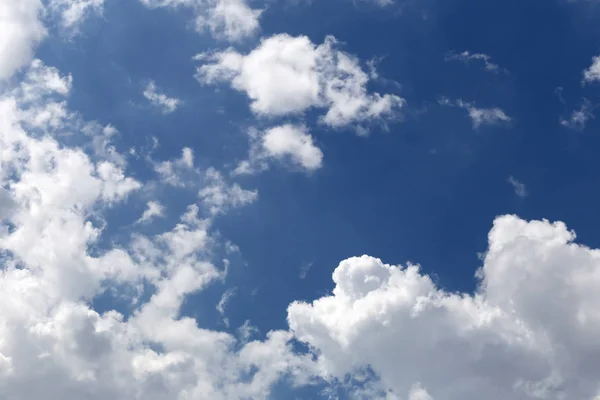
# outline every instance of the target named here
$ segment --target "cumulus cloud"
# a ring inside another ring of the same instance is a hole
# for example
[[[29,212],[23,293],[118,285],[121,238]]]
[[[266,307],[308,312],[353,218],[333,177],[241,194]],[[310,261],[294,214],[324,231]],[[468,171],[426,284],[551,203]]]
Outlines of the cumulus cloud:
[[[440,105],[451,106],[455,106],[463,109],[467,111],[468,115],[472,122],[473,128],[476,130],[485,125],[505,125],[509,124],[513,121],[511,117],[506,114],[505,111],[498,107],[486,108],[478,108],[472,103],[465,102],[460,99],[453,101],[444,97],[439,100]]]
[[[326,109],[326,113],[320,117],[323,123],[333,127],[341,127],[354,123],[361,123],[393,116],[404,104],[404,99],[391,94],[368,93],[367,88],[370,75],[363,71],[357,58],[338,49],[337,41],[329,35],[321,45],[314,45],[307,36],[292,37],[286,34],[280,34],[262,40],[258,47],[247,54],[242,54],[233,49],[207,54],[200,54],[195,58],[203,63],[197,70],[197,79],[203,84],[214,84],[220,82],[229,82],[234,89],[246,94],[251,102],[250,107],[255,114],[266,116],[280,116],[300,114],[313,107]]]
[[[267,169],[271,160],[287,160],[294,165],[308,172],[314,171],[320,168],[322,164],[323,153],[314,143],[313,137],[308,133],[306,126],[287,124],[270,128],[263,132],[251,129],[249,133],[251,144],[249,159],[240,163],[234,172],[236,174],[248,174],[263,171]]]
[[[535,221],[527,222],[515,216],[504,216],[496,219],[490,232],[488,249],[478,274],[479,285],[476,294],[449,293],[439,289],[416,265],[398,266],[387,265],[377,258],[365,256],[344,260],[333,273],[334,292],[311,303],[295,302],[288,308],[288,321],[296,337],[313,348],[326,374],[341,379],[358,368],[369,366],[379,376],[381,388],[401,398],[462,400],[489,399],[594,399],[599,393],[597,353],[600,349],[596,338],[600,332],[600,317],[597,311],[600,304],[597,288],[600,283],[600,251],[573,243],[575,236],[562,222]]]
[[[43,10],[43,6],[40,0],[20,0],[18,1],[4,1],[0,2],[0,81],[9,78],[18,70],[22,67],[28,65],[32,58],[36,47],[45,37],[47,33],[45,28],[39,18]]]
[[[182,7],[186,7],[191,9],[195,15],[196,21],[196,29],[201,32],[208,28],[214,37],[226,39],[233,42],[236,42],[253,35],[260,30],[260,25],[259,21],[262,10],[253,9],[243,0],[211,0],[204,2],[193,0],[140,0],[141,3],[150,8],[168,7],[173,8]]]
[[[571,115],[567,118],[561,118],[559,121],[561,125],[567,128],[580,131],[584,129],[588,121],[595,118],[594,111],[595,108],[589,100],[585,99],[584,100],[579,109],[572,111]]]
[[[144,97],[155,107],[160,108],[164,114],[168,114],[174,112],[178,108],[182,101],[176,98],[169,97],[163,93],[159,92],[154,81],[150,81],[146,87],[143,93]]]
[[[491,58],[489,55],[481,53],[471,53],[468,51],[464,51],[460,53],[456,53],[452,52],[447,55],[445,59],[447,61],[459,61],[468,64],[473,61],[477,61],[482,62],[485,70],[496,73],[502,71],[499,66],[499,65],[491,62]]]

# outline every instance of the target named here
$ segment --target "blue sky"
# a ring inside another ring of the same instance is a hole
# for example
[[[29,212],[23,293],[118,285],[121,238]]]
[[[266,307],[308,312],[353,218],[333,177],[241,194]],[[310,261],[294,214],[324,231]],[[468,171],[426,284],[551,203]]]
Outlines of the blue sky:
[[[433,400],[600,398],[600,382],[597,377],[600,325],[600,265],[597,205],[600,201],[596,112],[600,90],[600,4],[594,0],[501,1],[425,0],[358,1],[134,0],[0,0],[0,245],[3,260],[0,293],[9,300],[0,315],[0,397],[17,400],[46,396],[50,399],[378,399]]]

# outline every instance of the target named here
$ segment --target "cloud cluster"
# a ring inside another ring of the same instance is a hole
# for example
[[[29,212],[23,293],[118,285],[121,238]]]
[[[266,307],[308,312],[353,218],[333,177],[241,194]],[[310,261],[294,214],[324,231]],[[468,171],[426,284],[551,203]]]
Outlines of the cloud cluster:
[[[207,54],[200,54],[195,58],[203,63],[197,70],[197,79],[204,84],[214,84],[220,82],[229,82],[233,88],[246,94],[251,102],[250,106],[253,112],[259,115],[272,117],[301,114],[311,108],[322,108],[327,110],[320,120],[325,124],[337,128],[356,123],[366,122],[392,116],[396,112],[405,104],[404,98],[391,94],[368,93],[367,86],[370,77],[360,66],[358,59],[338,49],[336,39],[330,36],[326,38],[323,44],[314,45],[307,36],[292,37],[286,34],[280,34],[262,40],[256,48],[247,54],[242,54],[233,49]]]
[[[195,319],[179,314],[186,297],[222,278],[225,272],[214,261],[220,239],[212,233],[213,216],[255,200],[255,194],[238,190],[213,168],[198,174],[202,177],[199,204],[190,205],[174,226],[150,236],[135,231],[125,242],[101,244],[108,223],[103,214],[135,196],[145,183],[127,176],[126,157],[115,159],[104,141],[114,135],[108,127],[101,146],[75,147],[61,140],[60,130],[77,128],[73,116],[45,135],[35,134],[35,116],[46,113],[45,105],[69,94],[72,79],[36,61],[21,85],[0,96],[0,184],[1,249],[3,262],[0,285],[4,300],[0,315],[0,397],[21,400],[44,397],[53,400],[105,398],[124,399],[264,399],[282,378],[293,386],[322,382],[345,386],[358,397],[419,400],[592,399],[599,395],[598,367],[600,323],[600,252],[574,243],[575,235],[562,223],[522,220],[514,216],[498,217],[490,231],[488,249],[478,276],[478,291],[473,294],[444,292],[415,265],[391,266],[369,255],[345,260],[333,272],[333,293],[310,302],[293,302],[288,309],[289,330],[269,332],[263,340],[248,341],[255,331],[248,322],[239,328],[239,340],[231,334],[201,328]],[[153,165],[164,184],[196,189],[177,173],[196,170],[192,150],[184,149],[180,158]],[[95,298],[112,293],[129,300],[129,312],[93,308]],[[262,142],[276,156],[301,143],[277,133]],[[162,213],[161,206],[148,204],[147,220]],[[309,352],[295,351],[294,339],[308,344]],[[217,309],[225,314],[229,291]],[[90,138],[85,132],[71,131],[71,135]]]
[[[285,376],[299,383],[307,382],[314,373],[311,357],[294,354],[290,342],[292,335],[288,332],[271,332],[265,340],[238,344],[233,335],[199,328],[195,320],[180,315],[179,310],[186,297],[221,277],[225,273],[212,262],[214,249],[218,242],[211,232],[212,219],[202,217],[199,206],[191,204],[172,228],[151,236],[135,233],[126,241],[116,244],[101,245],[107,222],[104,216],[106,210],[121,206],[145,184],[127,176],[126,163],[117,164],[104,156],[109,152],[86,152],[83,147],[73,147],[60,140],[68,134],[87,140],[87,133],[70,130],[78,124],[62,123],[52,134],[38,135],[29,129],[32,117],[42,113],[47,102],[69,93],[72,78],[59,75],[56,70],[35,61],[22,85],[0,96],[0,170],[2,221],[0,248],[2,255],[0,287],[4,299],[0,317],[0,397],[21,400],[43,397],[52,400],[105,398],[120,399],[170,399],[203,398],[220,399],[265,398],[274,382]],[[103,311],[93,309],[94,298],[112,293],[129,300],[131,312],[124,314],[109,307]],[[141,218],[146,221],[162,213],[160,204],[148,203],[148,209]],[[185,150],[177,166],[193,166],[193,154]],[[222,197],[209,195],[211,204],[221,205]]]
[[[514,216],[504,216],[496,219],[489,235],[489,247],[478,274],[479,284],[476,294],[448,293],[440,289],[413,264],[405,267],[388,265],[376,258],[365,256],[346,259],[333,272],[335,287],[332,294],[318,299],[311,303],[295,302],[288,308],[288,321],[296,337],[310,346],[316,353],[325,375],[341,380],[367,367],[379,376],[379,390],[389,398],[465,400],[594,399],[600,394],[598,376],[600,345],[596,339],[600,331],[600,297],[597,288],[600,283],[600,252],[573,243],[575,236],[564,224],[545,221],[524,221]]]

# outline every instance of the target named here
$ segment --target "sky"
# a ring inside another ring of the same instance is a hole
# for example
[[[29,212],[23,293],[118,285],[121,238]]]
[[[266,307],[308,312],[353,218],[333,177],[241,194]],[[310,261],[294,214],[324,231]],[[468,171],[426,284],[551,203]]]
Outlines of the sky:
[[[600,3],[596,0],[83,0],[0,0],[0,398],[10,400],[169,400],[328,399],[459,400],[600,400],[600,237],[600,168],[597,110],[600,103]]]

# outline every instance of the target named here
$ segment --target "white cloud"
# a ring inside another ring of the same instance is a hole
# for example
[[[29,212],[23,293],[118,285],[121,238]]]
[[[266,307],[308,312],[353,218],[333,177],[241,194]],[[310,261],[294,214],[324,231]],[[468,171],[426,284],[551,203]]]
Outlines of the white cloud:
[[[144,97],[154,106],[161,109],[164,114],[168,114],[173,112],[181,105],[181,100],[174,98],[169,97],[163,93],[159,92],[154,81],[150,81],[145,89],[143,93]]]
[[[248,160],[241,162],[235,170],[235,174],[247,174],[265,170],[269,167],[269,161],[273,159],[280,160],[289,160],[292,164],[297,166],[308,172],[314,171],[320,168],[322,164],[323,154],[321,150],[315,145],[312,137],[307,131],[305,126],[287,124],[270,128],[263,132],[252,130],[249,132],[251,143],[250,155]]]
[[[197,70],[197,79],[204,84],[214,84],[220,82],[230,82],[233,88],[246,94],[251,100],[250,108],[257,114],[267,116],[281,116],[293,114],[300,114],[312,107],[324,108],[328,111],[321,118],[322,122],[333,127],[340,127],[355,123],[361,123],[393,116],[404,104],[404,99],[391,94],[368,93],[366,88],[369,81],[369,75],[363,71],[355,57],[337,49],[337,41],[329,35],[321,46],[313,44],[307,36],[293,37],[286,34],[280,34],[262,40],[259,46],[246,55],[242,54],[231,48],[227,50],[210,54],[200,54],[195,58],[203,63]]]
[[[164,212],[165,208],[160,202],[151,200],[147,202],[145,210],[142,215],[137,221],[137,223],[143,223],[148,222],[155,218],[164,217]]]
[[[221,173],[213,168],[209,168],[206,172],[203,188],[199,191],[198,195],[202,202],[207,208],[212,215],[222,214],[229,209],[243,206],[252,203],[258,199],[258,192],[249,190],[242,189],[238,184],[228,185]]]
[[[497,73],[502,70],[500,69],[499,65],[491,62],[491,58],[489,55],[481,53],[471,53],[468,51],[464,51],[460,53],[451,53],[446,56],[446,61],[459,61],[468,64],[472,61],[479,61],[483,62],[484,69],[491,72]]]
[[[519,197],[526,197],[528,194],[525,184],[524,184],[516,179],[512,176],[510,176],[507,181],[513,187],[515,194]]]
[[[600,297],[597,288],[600,283],[600,251],[572,243],[575,237],[564,224],[545,221],[528,222],[513,216],[498,217],[490,233],[488,250],[478,273],[479,284],[476,294],[451,293],[441,290],[413,264],[403,267],[387,265],[372,257],[366,256],[344,260],[333,273],[335,287],[332,294],[310,303],[296,302],[288,308],[288,321],[296,336],[314,349],[325,374],[340,379],[357,368],[368,366],[380,377],[380,385],[402,398],[409,393],[417,398],[454,400],[553,399],[594,399],[599,393],[599,382],[596,372],[600,365],[596,355],[600,348],[597,337],[600,332]]]
[[[37,46],[46,36],[46,30],[39,18],[43,10],[43,6],[40,0],[23,0],[15,1],[5,0],[0,2],[0,81],[11,77],[15,72],[29,63],[33,57],[34,51]]]
[[[103,14],[104,0],[50,0],[48,4],[49,11],[60,17],[60,26],[72,33],[77,33],[82,22],[91,14]]]
[[[196,175],[199,173],[194,167],[194,157],[193,150],[185,146],[182,150],[181,157],[172,161],[171,160],[157,163],[154,164],[154,168],[161,181],[166,184],[177,187],[183,187],[189,184],[191,175],[191,180],[196,179]]]
[[[211,0],[204,2],[193,0],[140,0],[141,3],[151,8],[168,7],[174,8],[181,7],[186,7],[191,9],[195,15],[196,23],[196,28],[200,32],[208,28],[211,32],[213,36],[235,42],[254,35],[259,31],[260,27],[259,19],[262,11],[250,8],[248,4],[243,0]]]
[[[233,288],[225,291],[222,295],[216,307],[216,311],[217,310],[221,316],[221,318],[226,327],[229,327],[229,320],[226,316],[226,308],[229,302],[233,296],[235,296],[237,289]],[[242,327],[242,329],[248,330],[248,327]],[[244,335],[249,332],[243,332]]]
[[[217,0],[209,10],[207,16],[199,15],[197,19],[197,29],[200,31],[207,27],[215,37],[223,37],[231,41],[236,42],[253,35],[260,30],[259,18],[263,11],[250,8],[246,2],[242,0]]]
[[[562,118],[559,121],[561,125],[567,128],[580,131],[584,129],[586,124],[589,119],[594,119],[594,106],[585,98],[583,102],[578,110],[573,111],[568,119]]]
[[[489,108],[478,108],[472,103],[465,102],[459,99],[454,102],[447,98],[444,97],[439,100],[440,105],[451,106],[456,106],[467,111],[469,117],[472,121],[473,129],[476,130],[482,126],[487,125],[505,125],[509,124],[513,121],[511,117],[506,114],[502,109],[497,107]]]
[[[24,82],[39,82],[39,88],[12,90],[0,97],[0,169],[1,205],[8,207],[0,231],[0,248],[3,264],[0,273],[0,291],[3,295],[0,322],[0,398],[19,400],[42,398],[53,400],[75,400],[101,397],[122,400],[141,398],[153,400],[195,398],[227,399],[267,397],[272,385],[282,377],[290,376],[292,382],[303,383],[314,373],[311,357],[294,355],[289,332],[270,332],[265,340],[238,344],[233,335],[199,328],[196,320],[180,315],[180,309],[187,295],[202,289],[222,276],[223,272],[210,262],[218,238],[211,233],[211,219],[200,219],[198,206],[191,205],[172,229],[149,237],[133,232],[129,241],[107,244],[108,248],[97,246],[104,229],[105,209],[118,206],[141,185],[126,174],[126,168],[101,157],[103,153],[88,154],[78,147],[72,147],[51,136],[30,134],[25,116],[40,113],[32,109],[43,107],[49,97],[60,95],[62,85],[54,85],[55,91],[48,93],[48,81],[29,78]],[[135,311],[126,317],[113,309],[100,313],[90,307],[95,296],[111,291],[130,296]],[[179,163],[183,167],[193,168],[192,151],[184,151]],[[139,302],[144,286],[151,288],[149,301]],[[83,140],[91,139],[85,132],[71,131],[71,135]],[[70,125],[60,126],[60,132],[70,129]],[[41,66],[37,65],[30,72],[34,75]]]
[[[600,56],[595,56],[592,60],[592,64],[587,69],[583,71],[583,83],[592,83],[600,80]]]

